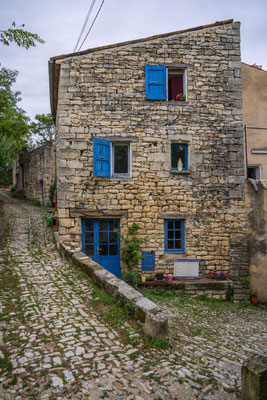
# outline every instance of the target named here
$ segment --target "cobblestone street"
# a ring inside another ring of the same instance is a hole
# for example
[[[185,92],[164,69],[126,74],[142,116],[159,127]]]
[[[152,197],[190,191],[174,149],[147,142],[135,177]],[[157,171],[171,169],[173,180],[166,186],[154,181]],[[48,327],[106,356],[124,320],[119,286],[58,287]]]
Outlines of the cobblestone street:
[[[134,336],[137,341],[136,345],[121,339],[120,334],[104,320],[94,306],[94,286],[88,277],[60,256],[42,217],[46,215],[46,210],[26,202],[10,198],[5,191],[0,191],[0,198],[5,214],[2,223],[2,247],[0,255],[1,282],[0,291],[1,310],[0,359],[1,375],[0,399],[115,399],[119,400],[166,399],[238,399],[240,391],[240,370],[242,362],[253,352],[264,353],[267,348],[267,312],[263,309],[242,308],[230,304],[191,300],[186,297],[151,295],[154,301],[163,306],[170,319],[171,348],[163,349],[146,349],[142,335],[131,329],[130,323],[125,322],[125,327],[130,338]],[[5,244],[5,231],[11,231],[9,239]]]

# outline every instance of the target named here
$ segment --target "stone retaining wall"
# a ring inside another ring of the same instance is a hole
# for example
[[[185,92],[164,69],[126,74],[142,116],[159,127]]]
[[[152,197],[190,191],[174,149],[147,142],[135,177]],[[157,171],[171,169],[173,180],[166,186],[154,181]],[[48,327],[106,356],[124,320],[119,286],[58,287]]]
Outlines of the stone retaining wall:
[[[196,296],[204,294],[210,298],[225,299],[228,288],[233,288],[233,282],[229,280],[224,281],[205,281],[207,282],[194,281],[190,282],[176,281],[171,282],[166,285],[157,284],[149,285],[149,282],[145,283],[140,286],[142,290],[148,289],[161,288],[165,290],[175,290],[182,294],[190,295],[192,296]]]
[[[144,333],[153,338],[168,338],[168,320],[165,313],[161,309],[161,308],[145,297],[139,292],[120,279],[115,276],[81,252],[75,253],[70,252],[64,245],[59,242],[57,237],[57,245],[59,250],[87,274],[88,274],[97,285],[114,297],[122,304],[129,304],[132,312],[135,317],[143,326]]]
[[[53,142],[50,142],[35,149],[26,149],[19,155],[19,159],[13,164],[13,186],[15,186],[17,192],[23,193],[27,198],[31,198],[40,201],[41,204],[50,204],[49,194],[50,186],[54,185],[55,177],[55,146]]]

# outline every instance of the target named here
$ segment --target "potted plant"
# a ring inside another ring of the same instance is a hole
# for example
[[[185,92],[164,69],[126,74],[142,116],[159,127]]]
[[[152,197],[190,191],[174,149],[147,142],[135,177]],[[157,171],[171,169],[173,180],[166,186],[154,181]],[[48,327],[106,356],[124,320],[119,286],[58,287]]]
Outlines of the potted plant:
[[[184,93],[180,93],[176,95],[176,100],[179,101],[185,101],[186,99],[186,95],[182,94]]]
[[[257,290],[253,290],[255,291],[251,291],[250,298],[250,302],[252,305],[256,305],[257,303],[257,298],[258,294]]]

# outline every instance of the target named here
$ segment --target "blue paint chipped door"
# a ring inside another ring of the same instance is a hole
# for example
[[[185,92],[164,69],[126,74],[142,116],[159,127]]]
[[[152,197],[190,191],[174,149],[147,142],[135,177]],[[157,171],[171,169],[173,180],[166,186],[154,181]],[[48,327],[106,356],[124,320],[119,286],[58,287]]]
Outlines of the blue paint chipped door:
[[[121,277],[120,256],[120,241],[119,234],[114,231],[120,229],[119,219],[82,219],[82,251],[96,262],[119,278]]]

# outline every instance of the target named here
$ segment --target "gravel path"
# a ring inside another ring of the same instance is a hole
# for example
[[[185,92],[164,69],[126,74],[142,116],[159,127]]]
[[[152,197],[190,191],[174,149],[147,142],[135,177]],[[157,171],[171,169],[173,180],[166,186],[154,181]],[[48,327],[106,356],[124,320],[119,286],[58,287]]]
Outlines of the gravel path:
[[[10,226],[11,234],[8,243],[3,243],[0,255],[0,272],[1,276],[0,295],[1,314],[0,355],[0,399],[100,399],[104,398],[117,400],[168,399],[235,399],[239,397],[240,383],[240,365],[251,351],[266,352],[266,330],[267,312],[249,309],[224,309],[219,313],[204,302],[193,302],[187,299],[170,298],[158,299],[170,317],[172,348],[145,350],[142,336],[131,330],[131,325],[124,323],[130,337],[136,335],[137,343],[133,345],[122,340],[119,333],[101,317],[94,307],[93,295],[94,287],[86,276],[59,255],[42,218],[47,210],[33,206],[28,203],[11,198],[2,190],[0,196],[6,218],[2,224],[2,243],[6,237],[4,231]]]

